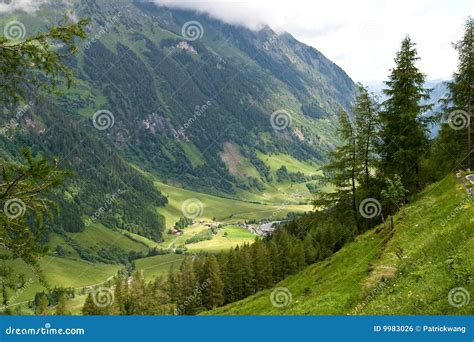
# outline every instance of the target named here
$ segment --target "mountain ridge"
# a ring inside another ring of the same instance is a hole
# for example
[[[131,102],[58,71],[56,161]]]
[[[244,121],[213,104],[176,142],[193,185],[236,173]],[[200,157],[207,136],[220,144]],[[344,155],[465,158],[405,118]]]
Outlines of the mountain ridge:
[[[55,195],[64,209],[56,229],[80,230],[85,217],[91,217],[104,201],[104,194],[112,195],[128,181],[134,183],[114,203],[113,209],[102,214],[97,220],[107,226],[119,227],[158,240],[165,224],[155,208],[166,204],[167,199],[130,165],[135,165],[164,181],[190,189],[216,195],[236,196],[241,192],[260,194],[280,184],[271,177],[268,164],[261,156],[283,155],[318,166],[322,164],[330,147],[337,143],[334,133],[334,119],[339,107],[349,108],[354,95],[354,84],[344,71],[316,50],[297,41],[287,33],[280,35],[268,28],[256,32],[240,27],[232,26],[191,11],[173,10],[147,3],[130,1],[74,0],[67,5],[41,6],[34,16],[18,12],[4,17],[0,23],[15,18],[27,24],[29,34],[43,30],[67,11],[75,18],[90,17],[89,39],[81,44],[78,56],[67,61],[77,74],[77,84],[60,97],[42,99],[20,121],[21,130],[9,141],[2,141],[2,148],[7,156],[14,151],[13,145],[29,145],[38,153],[63,156],[63,165],[77,174]],[[197,21],[203,28],[199,38],[187,37],[183,27]],[[129,208],[124,196],[133,198]],[[137,215],[141,207],[147,215]]]

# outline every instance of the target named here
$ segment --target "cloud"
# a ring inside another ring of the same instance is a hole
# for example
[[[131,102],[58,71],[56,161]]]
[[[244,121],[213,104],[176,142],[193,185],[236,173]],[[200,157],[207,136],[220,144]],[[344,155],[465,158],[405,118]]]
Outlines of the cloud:
[[[47,2],[47,0],[0,0],[0,13],[5,13],[14,11],[18,10],[22,10],[26,12],[31,14],[38,10],[41,5]]]
[[[341,67],[355,80],[367,83],[379,82],[387,78],[389,68],[393,68],[393,58],[404,36],[408,33],[417,44],[420,57],[419,67],[431,79],[448,79],[457,66],[457,56],[450,43],[461,38],[464,20],[474,9],[471,0],[399,0],[395,1],[377,0],[333,0],[327,1],[305,0],[141,0],[172,8],[195,10],[230,24],[239,25],[255,30],[267,25],[278,32],[288,32],[301,41],[316,48]],[[38,9],[43,3],[55,1],[67,2],[67,0],[0,0],[0,13],[21,10],[32,13]]]
[[[180,1],[160,0],[149,0],[161,5],[174,8],[195,10],[227,23],[241,25],[256,30],[267,24],[278,32],[287,31],[299,40],[316,48],[344,69],[357,81],[376,82],[385,79],[389,70],[393,65],[393,58],[404,36],[408,33],[418,45],[420,57],[419,67],[431,79],[448,79],[456,67],[456,54],[450,43],[461,38],[464,21],[473,8],[470,0],[400,0],[396,1],[374,0],[362,0],[358,1],[348,0],[314,1],[292,0],[246,0],[242,1],[222,0],[207,1],[197,0]]]

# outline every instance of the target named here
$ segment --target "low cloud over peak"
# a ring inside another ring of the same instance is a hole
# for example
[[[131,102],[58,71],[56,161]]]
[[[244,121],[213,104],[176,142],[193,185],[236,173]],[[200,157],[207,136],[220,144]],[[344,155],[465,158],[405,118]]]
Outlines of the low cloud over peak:
[[[381,0],[364,0],[360,1],[342,0],[322,1],[286,0],[253,0],[235,1],[229,0],[211,1],[191,0],[187,1],[149,0],[154,3],[172,8],[195,10],[230,24],[242,25],[251,29],[259,29],[267,24],[276,32],[289,32],[299,40],[316,48],[342,67],[356,80],[366,82],[375,82],[385,79],[389,70],[393,65],[393,58],[404,35],[409,34],[418,45],[420,57],[420,68],[432,79],[439,78],[448,79],[456,66],[456,54],[450,43],[461,38],[463,23],[473,8],[470,0],[422,0],[418,1],[404,0],[393,2]]]

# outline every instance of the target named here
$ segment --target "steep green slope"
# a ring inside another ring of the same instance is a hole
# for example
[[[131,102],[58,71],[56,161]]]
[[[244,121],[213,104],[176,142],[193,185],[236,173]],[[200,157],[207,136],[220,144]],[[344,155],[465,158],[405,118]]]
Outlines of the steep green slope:
[[[169,9],[141,1],[123,0],[73,0],[43,4],[36,13],[15,12],[0,14],[0,27],[15,19],[25,26],[25,37],[65,22],[64,12],[74,18],[89,17],[88,40],[78,44],[79,52],[66,62],[76,74],[76,85],[59,96],[43,96],[31,94],[31,105],[15,119],[15,125],[0,137],[0,159],[17,159],[19,146],[29,146],[35,154],[57,156],[61,167],[73,171],[73,176],[51,196],[60,204],[60,216],[47,224],[52,234],[50,245],[64,256],[107,262],[122,260],[129,251],[140,252],[143,248],[119,243],[115,249],[104,243],[102,228],[118,229],[142,236],[161,244],[166,238],[164,231],[179,219],[183,202],[190,198],[202,199],[206,219],[239,221],[272,217],[274,212],[283,217],[311,196],[306,183],[317,184],[311,176],[320,168],[328,151],[337,141],[334,134],[334,116],[340,106],[349,109],[354,93],[354,84],[344,71],[316,50],[297,41],[288,34],[277,34],[268,27],[256,31],[225,24],[200,13]],[[190,39],[181,29],[196,20],[202,28],[200,39]],[[277,180],[276,172],[283,164],[290,172],[304,171],[297,181],[291,179]],[[171,192],[175,190],[163,185],[152,186],[155,179],[190,192],[179,191],[170,201],[160,190]],[[13,117],[10,111],[0,107],[0,119]],[[283,115],[282,122],[271,115],[277,111]],[[95,118],[103,109],[107,115]],[[296,191],[302,196],[289,199]],[[153,175],[151,179],[138,169]]]
[[[84,287],[103,283],[109,278],[115,275],[121,266],[101,263],[93,263],[81,260],[68,259],[51,256],[46,256],[40,260],[39,265],[42,270],[48,285],[51,287],[58,286],[76,288],[78,291]],[[32,269],[21,260],[7,261],[8,266],[14,267],[16,271],[25,275],[25,286],[17,291],[10,293],[7,299],[13,305],[23,302],[32,300],[37,292],[45,291],[45,287],[39,281],[37,275],[33,273]]]
[[[181,264],[185,257],[184,255],[174,254],[167,254],[165,255],[158,255],[140,259],[136,260],[135,265],[136,265],[136,269],[143,272],[144,276],[147,281],[153,281],[156,277],[161,276],[167,276],[171,267],[175,270],[177,270]]]
[[[153,241],[137,235],[121,230],[107,228],[100,224],[90,224],[82,232],[66,233],[52,233],[47,244],[50,248],[50,254],[65,258],[71,259],[81,258],[85,260],[116,264],[117,263],[126,263],[130,253],[143,256],[147,255],[150,247],[154,247],[158,244]]]
[[[74,0],[68,8],[75,17],[87,17],[91,19],[89,40],[80,44],[79,54],[69,63],[77,73],[78,85],[54,101],[71,121],[112,147],[112,155],[116,153],[164,179],[178,181],[188,187],[209,193],[234,193],[239,189],[256,190],[255,182],[264,183],[268,181],[255,153],[285,153],[300,160],[319,161],[323,159],[330,146],[335,143],[333,117],[340,106],[348,108],[353,98],[354,84],[345,72],[316,50],[297,41],[288,34],[277,34],[268,27],[255,31],[222,23],[205,15],[189,11],[172,10],[139,1]],[[54,6],[43,6],[35,16],[17,13],[1,17],[0,23],[7,22],[11,17],[26,23],[30,34],[62,19],[65,8],[59,3]],[[253,171],[244,177],[236,176],[222,159],[226,144],[231,144],[245,157]],[[96,130],[91,123],[94,112],[103,109],[109,110],[113,114],[114,124],[105,130]],[[181,29],[190,21],[198,22],[202,29],[200,38],[195,40],[184,37]],[[51,121],[46,125],[43,112],[34,109],[35,115],[25,115],[36,127],[51,126]],[[271,114],[278,110],[283,110],[283,122],[272,121]],[[97,146],[86,142],[93,152]],[[57,145],[54,153],[63,153]],[[63,144],[71,143],[63,138]]]
[[[466,191],[457,182],[454,176],[449,176],[442,181],[429,186],[413,202],[402,209],[394,218],[395,229],[379,227],[362,235],[328,259],[310,266],[302,272],[286,279],[270,290],[266,290],[246,299],[207,313],[221,315],[252,314],[299,315],[324,314],[470,314],[474,311],[472,301],[468,302],[466,294],[474,294],[473,274],[474,270],[474,198],[466,196]],[[274,299],[279,292],[283,303],[290,303],[282,307],[273,306],[270,298],[273,290]],[[290,302],[288,292],[280,288],[288,288],[292,298]]]

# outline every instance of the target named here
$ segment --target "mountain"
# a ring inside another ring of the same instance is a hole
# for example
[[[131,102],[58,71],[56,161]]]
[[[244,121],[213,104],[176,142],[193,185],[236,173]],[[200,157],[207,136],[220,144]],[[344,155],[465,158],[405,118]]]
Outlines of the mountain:
[[[246,198],[263,195],[267,189],[276,188],[282,192],[270,166],[271,158],[279,156],[309,165],[316,170],[326,158],[327,151],[337,142],[334,132],[334,118],[340,107],[349,109],[354,97],[354,84],[344,71],[315,49],[299,42],[287,33],[277,34],[267,26],[256,32],[242,27],[229,25],[192,11],[174,10],[139,1],[75,0],[44,5],[33,15],[20,12],[1,15],[0,27],[14,19],[26,26],[28,35],[45,30],[48,26],[65,22],[64,13],[73,18],[90,17],[89,39],[79,44],[80,53],[67,61],[77,75],[77,84],[59,97],[32,96],[33,102],[24,115],[18,119],[18,127],[0,138],[0,150],[4,158],[15,158],[17,148],[22,145],[30,146],[37,153],[60,156],[61,166],[73,171],[74,175],[54,196],[62,206],[60,217],[50,224],[55,231],[80,232],[91,220],[111,228],[120,228],[160,242],[165,225],[172,226],[156,209],[167,204],[168,200],[153,183],[155,179],[177,186],[220,196]],[[287,177],[310,181],[311,177],[295,173]]]
[[[446,98],[448,89],[447,88],[447,84],[445,84],[449,81],[438,80],[426,81],[426,87],[432,89],[432,91],[430,95],[430,99],[425,102],[433,104],[433,108],[428,112],[428,115],[434,115],[442,113],[442,105],[441,100]],[[435,123],[431,128],[430,132],[432,138],[437,137],[440,127],[439,123]]]
[[[423,104],[433,104],[433,107],[428,111],[424,114],[427,116],[435,115],[441,113],[442,107],[440,100],[446,98],[447,92],[447,87],[446,83],[449,81],[437,79],[435,80],[427,80],[425,83],[425,88],[431,89],[430,98],[427,100],[423,101]],[[381,82],[369,83],[368,86],[369,90],[379,97],[383,102],[384,98],[383,89],[385,88],[385,84]],[[432,139],[437,136],[439,129],[439,123],[434,123],[430,128],[430,135]]]
[[[260,292],[253,296],[206,313],[212,315],[412,315],[472,315],[472,305],[469,301],[469,294],[474,291],[472,280],[474,236],[471,228],[474,209],[472,198],[467,196],[465,188],[460,184],[454,175],[450,175],[443,180],[428,187],[418,195],[415,201],[404,207],[394,218],[394,229],[381,225],[360,236],[327,259],[309,266],[303,271],[284,280],[271,289]]]

